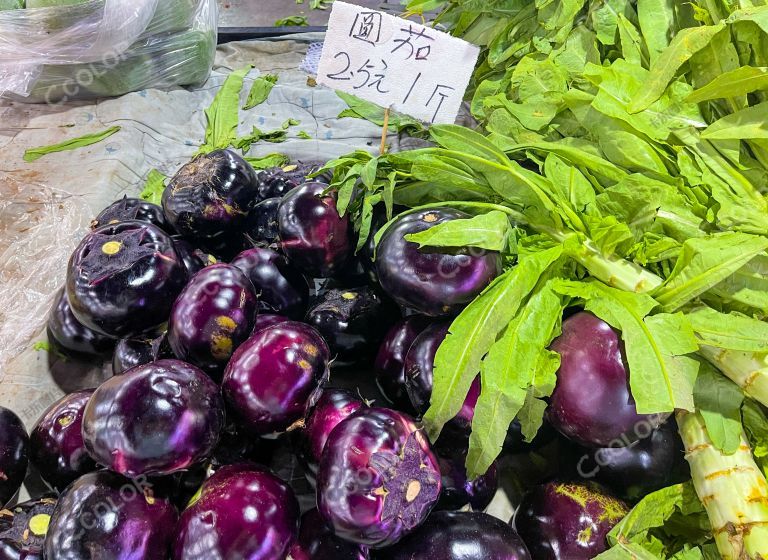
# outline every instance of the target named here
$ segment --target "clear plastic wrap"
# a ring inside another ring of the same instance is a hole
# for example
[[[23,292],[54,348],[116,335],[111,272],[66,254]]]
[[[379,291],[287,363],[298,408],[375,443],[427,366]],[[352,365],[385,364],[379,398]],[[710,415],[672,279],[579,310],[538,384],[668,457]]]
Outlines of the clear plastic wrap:
[[[18,101],[55,103],[64,100],[120,95],[144,89],[203,83],[209,74],[214,59],[217,36],[217,5],[215,0],[27,0],[27,9],[3,10],[0,4],[0,96]]]

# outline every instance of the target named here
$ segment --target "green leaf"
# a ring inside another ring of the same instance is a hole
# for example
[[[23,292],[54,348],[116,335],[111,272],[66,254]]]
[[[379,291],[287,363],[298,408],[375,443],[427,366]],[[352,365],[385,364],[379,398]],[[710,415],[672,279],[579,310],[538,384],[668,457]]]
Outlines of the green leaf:
[[[651,63],[653,64],[669,43],[676,30],[675,15],[675,5],[673,0],[637,0],[637,10],[640,29],[648,48]]]
[[[430,135],[433,140],[441,146],[453,151],[462,152],[485,159],[505,167],[510,165],[508,157],[483,135],[477,132],[458,125],[435,125],[430,128]]]
[[[737,313],[721,313],[709,307],[701,306],[687,312],[687,316],[699,340],[700,344],[720,348],[739,351],[768,353],[768,323]]]
[[[302,130],[297,133],[297,137],[302,139],[309,140],[313,139],[313,137],[306,131]]]
[[[300,27],[309,26],[309,22],[307,16],[301,15],[293,15],[280,19],[276,20],[274,23],[274,27]]]
[[[267,169],[275,167],[282,167],[288,164],[290,160],[289,157],[283,154],[275,153],[260,157],[245,157],[245,159],[253,168],[258,170]]]
[[[148,175],[143,189],[139,196],[143,199],[158,205],[160,204],[163,192],[165,188],[165,181],[168,178],[156,169],[151,169]]]
[[[275,74],[266,74],[255,79],[252,85],[246,102],[242,109],[248,110],[266,101],[275,84],[277,83],[279,77]]]
[[[709,363],[702,361],[699,374],[694,389],[694,399],[697,411],[702,415],[710,438],[715,446],[726,454],[732,454],[738,450],[741,442],[742,429],[741,418],[741,406],[744,399],[744,394],[738,386],[720,373]]]
[[[768,89],[768,68],[762,67],[745,66],[721,74],[706,85],[694,91],[687,97],[685,101],[698,103],[703,101],[745,95],[763,89]]]
[[[629,113],[637,113],[647,108],[661,97],[670,82],[680,67],[696,53],[706,47],[713,37],[724,28],[725,24],[721,22],[715,25],[682,29],[672,40],[668,47],[664,49],[652,66],[649,79],[645,86],[633,100],[628,108]]]
[[[491,251],[503,251],[507,244],[507,238],[511,231],[511,227],[508,215],[500,211],[494,211],[467,219],[459,219],[447,221],[420,232],[406,235],[404,239],[419,244],[419,248],[426,247],[474,247]]]
[[[207,119],[207,126],[205,136],[205,142],[197,153],[208,153],[215,150],[229,147],[236,140],[239,117],[239,100],[245,76],[251,71],[252,64],[234,71],[228,76],[209,107],[205,111]]]
[[[369,189],[373,189],[376,178],[377,171],[379,162],[378,158],[374,158],[367,162],[362,168],[360,172],[360,178],[363,184]]]
[[[584,299],[586,308],[621,332],[625,345],[630,377],[630,388],[639,413],[648,414],[670,412],[677,408],[692,409],[692,391],[693,387],[692,368],[681,356],[698,348],[691,327],[686,328],[682,316],[665,316],[659,319],[645,318],[658,304],[647,294],[632,293],[609,287],[597,281],[583,282],[564,281],[555,288],[562,294]],[[664,331],[669,324],[680,331],[672,334]]]
[[[594,557],[594,560],[665,560],[645,549],[639,544],[631,542],[618,542],[616,545]]]
[[[46,341],[39,341],[34,343],[32,347],[33,351],[44,351],[49,353],[54,351],[54,346],[50,342]]]
[[[340,118],[347,117],[360,118],[371,122],[379,126],[383,126],[385,110],[384,108],[373,103],[343,92],[337,91],[336,94],[347,104],[349,108],[341,112],[338,116]],[[388,131],[399,132],[405,129],[419,131],[423,129],[423,125],[417,120],[406,115],[390,111],[388,127]]]
[[[284,130],[286,130],[292,126],[296,126],[302,123],[297,119],[293,118],[289,118],[282,123],[281,128]]]
[[[754,106],[748,107],[737,112],[723,117],[710,125],[707,129],[702,132],[701,137],[709,140],[728,139],[768,139],[768,128],[765,117],[768,110],[768,102],[764,102]]]
[[[655,291],[654,298],[668,311],[674,311],[731,275],[768,248],[768,238],[736,232],[715,233],[707,237],[689,239],[683,245],[681,253],[672,272],[664,284]]]
[[[252,144],[262,141],[273,143],[281,143],[287,141],[287,131],[283,128],[266,132],[259,129],[255,126],[253,126],[251,133],[243,137],[237,138],[231,141],[231,145],[246,152],[251,148]]]
[[[745,399],[742,408],[742,415],[743,425],[748,436],[752,449],[754,455],[764,472],[768,473],[768,416],[766,416],[765,408],[755,401],[751,399]]]
[[[541,276],[562,254],[562,247],[558,246],[524,259],[516,266],[495,279],[487,289],[463,310],[452,323],[447,336],[437,351],[434,363],[434,381],[431,405],[424,418],[432,441],[436,441],[444,424],[455,416],[461,408],[471,385],[480,368],[481,360],[495,342],[498,335],[517,313],[527,295],[531,292]]]
[[[23,156],[25,162],[33,162],[48,154],[58,152],[69,151],[92,145],[100,142],[121,130],[121,126],[113,126],[103,131],[84,135],[76,138],[72,138],[52,145],[27,149]]]

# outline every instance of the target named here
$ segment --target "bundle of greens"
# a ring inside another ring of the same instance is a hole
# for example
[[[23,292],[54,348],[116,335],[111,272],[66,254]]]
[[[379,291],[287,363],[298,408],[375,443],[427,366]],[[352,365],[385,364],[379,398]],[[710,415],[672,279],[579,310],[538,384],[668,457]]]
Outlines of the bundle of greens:
[[[450,333],[436,354],[433,397],[424,421],[433,438],[459,410],[474,378],[480,373],[483,388],[475,413],[467,467],[471,475],[482,475],[499,453],[509,424],[516,417],[531,440],[542,423],[548,397],[554,389],[560,358],[547,348],[559,331],[564,308],[581,305],[622,332],[630,371],[630,385],[639,413],[677,412],[695,487],[710,521],[704,536],[661,535],[653,523],[613,538],[605,558],[706,558],[716,545],[722,558],[763,558],[768,552],[768,488],[764,474],[768,427],[762,405],[768,406],[768,206],[765,193],[767,174],[768,8],[749,1],[609,0],[522,0],[462,1],[413,0],[408,10],[443,9],[436,20],[456,35],[484,47],[471,87],[471,110],[482,132],[455,126],[433,126],[429,133],[435,147],[375,157],[360,152],[331,161],[341,208],[354,216],[361,237],[368,237],[374,205],[384,202],[390,217],[396,204],[414,208],[450,205],[475,217],[435,227],[409,239],[423,246],[442,248],[472,247],[503,251],[505,271],[451,323]],[[647,497],[666,502],[670,515],[681,515],[681,491]]]

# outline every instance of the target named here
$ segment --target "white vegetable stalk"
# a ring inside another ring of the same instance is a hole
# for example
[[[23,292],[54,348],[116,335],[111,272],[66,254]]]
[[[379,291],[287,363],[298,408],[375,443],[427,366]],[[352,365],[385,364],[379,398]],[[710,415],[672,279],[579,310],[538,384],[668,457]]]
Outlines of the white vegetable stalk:
[[[729,350],[703,345],[700,348],[699,353],[741,388],[748,395],[768,407],[768,355],[741,351]]]
[[[687,460],[690,464],[694,487],[708,515],[719,552],[724,560],[763,560],[768,558],[768,483],[752,457],[751,450],[744,434],[739,448],[733,455],[725,455],[713,445],[700,414],[678,411],[677,418],[680,434],[685,446]]]

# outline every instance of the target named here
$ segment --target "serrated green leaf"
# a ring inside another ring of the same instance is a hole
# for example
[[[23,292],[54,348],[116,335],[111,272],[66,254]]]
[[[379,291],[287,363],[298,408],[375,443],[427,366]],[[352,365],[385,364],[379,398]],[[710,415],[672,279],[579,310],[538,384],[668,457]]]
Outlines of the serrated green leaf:
[[[376,177],[379,161],[377,158],[373,158],[364,165],[360,171],[360,178],[363,184],[369,189],[373,189]]]
[[[242,109],[249,110],[258,105],[266,101],[278,80],[278,76],[275,74],[266,74],[255,79],[252,85],[246,102]]]
[[[199,148],[198,153],[208,153],[215,150],[229,147],[236,140],[239,117],[239,100],[245,77],[254,66],[248,64],[246,67],[233,71],[226,79],[224,83],[217,93],[212,103],[205,111],[207,122],[205,137],[205,143]]]
[[[156,169],[151,169],[148,175],[143,189],[139,196],[143,199],[158,205],[161,203],[162,195],[165,188],[165,182],[167,177]]]
[[[511,231],[511,226],[508,215],[500,211],[493,211],[472,218],[447,221],[420,232],[406,235],[405,239],[418,244],[420,248],[425,247],[474,247],[491,251],[503,251],[507,244],[507,238]]]
[[[723,452],[730,455],[734,453],[739,449],[742,434],[741,407],[745,395],[738,386],[717,371],[708,362],[702,362],[694,391],[694,397],[696,408],[704,420],[710,438],[715,446]]]
[[[704,101],[743,95],[759,90],[768,88],[768,68],[762,67],[743,66],[737,69],[722,73],[706,85],[692,92],[685,100],[689,102],[699,103]]]
[[[701,306],[687,312],[688,319],[701,344],[725,349],[752,352],[768,353],[768,323],[737,313],[721,313],[709,307]]]
[[[23,160],[28,163],[36,161],[45,155],[58,152],[70,151],[96,144],[108,138],[121,130],[121,126],[113,126],[103,131],[88,134],[75,138],[68,139],[62,142],[51,145],[27,149],[24,153]]]

